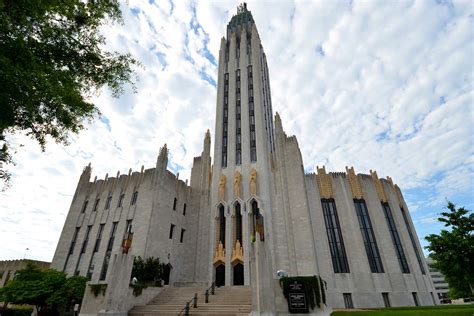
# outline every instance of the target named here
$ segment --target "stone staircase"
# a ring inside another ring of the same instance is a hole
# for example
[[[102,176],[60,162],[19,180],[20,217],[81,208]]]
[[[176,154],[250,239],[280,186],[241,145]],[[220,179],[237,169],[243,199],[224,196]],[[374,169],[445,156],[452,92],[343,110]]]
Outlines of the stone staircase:
[[[215,295],[209,295],[209,303],[205,303],[205,288],[201,287],[174,287],[166,289],[146,305],[142,306],[136,306],[128,312],[128,316],[153,316],[157,315],[164,316],[175,316],[179,314],[184,315],[183,309],[186,304],[194,295],[194,293],[198,293],[198,299],[197,308],[193,308],[191,301],[190,308],[190,315],[209,315],[232,316],[248,316],[252,309],[252,303],[251,290],[250,286],[230,286],[228,287],[220,287],[215,289]]]

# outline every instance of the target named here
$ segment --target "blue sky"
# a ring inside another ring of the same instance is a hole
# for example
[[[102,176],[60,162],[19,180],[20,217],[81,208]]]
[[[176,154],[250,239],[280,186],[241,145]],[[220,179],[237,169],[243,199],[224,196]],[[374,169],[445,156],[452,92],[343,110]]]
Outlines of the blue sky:
[[[286,132],[297,136],[307,171],[313,171],[317,165],[326,165],[327,171],[344,171],[346,166],[354,166],[357,173],[368,173],[371,168],[381,177],[391,176],[402,189],[420,238],[440,231],[441,225],[436,222],[437,214],[442,211],[447,199],[472,210],[474,206],[474,170],[473,60],[473,7],[471,1],[402,1],[392,2],[370,1],[248,1],[267,55],[274,110],[280,113]],[[0,194],[0,240],[5,241],[0,249],[0,260],[23,258],[26,249],[28,258],[48,261],[52,259],[82,168],[91,161],[94,175],[102,179],[107,174],[154,167],[159,148],[166,142],[170,150],[170,169],[184,179],[189,178],[192,158],[200,154],[205,130],[210,129],[213,136],[218,49],[227,24],[239,3],[235,1],[132,1],[123,4],[124,24],[103,27],[108,49],[132,53],[144,66],[137,69],[137,94],[129,86],[119,99],[113,99],[107,89],[93,98],[103,114],[101,118],[85,124],[87,129],[69,138],[70,145],[66,147],[49,142],[43,154],[36,143],[21,134],[11,135],[9,139],[16,149],[12,188]]]

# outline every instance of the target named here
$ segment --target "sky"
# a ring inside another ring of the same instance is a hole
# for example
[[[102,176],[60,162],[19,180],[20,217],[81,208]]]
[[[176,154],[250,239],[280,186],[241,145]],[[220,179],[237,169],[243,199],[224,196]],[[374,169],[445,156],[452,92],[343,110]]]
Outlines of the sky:
[[[345,171],[345,166],[354,166],[356,173],[368,173],[371,168],[381,177],[391,176],[401,188],[422,244],[426,235],[439,232],[443,227],[436,219],[448,200],[474,210],[474,92],[473,88],[474,24],[474,4],[470,1],[282,1],[248,1],[248,8],[253,14],[268,61],[273,109],[279,112],[286,132],[298,138],[306,171],[314,171],[317,165],[325,165],[327,171]],[[218,50],[221,38],[231,17],[236,13],[237,1],[186,1],[130,0],[122,5],[124,23],[102,28],[108,50],[133,54],[143,65],[136,69],[137,94],[127,85],[123,95],[116,100],[106,88],[92,99],[103,114],[92,122],[85,122],[86,129],[70,137],[68,147],[49,141],[44,153],[35,142],[22,134],[10,135],[8,139],[15,148],[11,187],[0,194],[0,260],[25,258],[51,261],[82,170],[88,164],[93,165],[92,178],[125,173],[155,166],[159,148],[166,143],[170,151],[168,168],[182,179],[189,179],[193,157],[201,154],[204,135],[208,128],[214,136]]]

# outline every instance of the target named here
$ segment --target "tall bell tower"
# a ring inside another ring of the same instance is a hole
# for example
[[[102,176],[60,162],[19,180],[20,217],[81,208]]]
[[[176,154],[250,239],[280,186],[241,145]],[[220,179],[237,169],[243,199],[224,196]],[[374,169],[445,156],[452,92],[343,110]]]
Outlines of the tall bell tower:
[[[252,14],[244,3],[237,8],[237,12],[228,24],[226,36],[221,39],[219,56],[214,153],[211,196],[211,229],[212,261],[210,274],[217,285],[251,285],[256,274],[255,260],[251,261],[255,241],[263,242],[266,236],[263,222],[270,219],[270,206],[272,155],[275,149],[272,106],[267,61]]]

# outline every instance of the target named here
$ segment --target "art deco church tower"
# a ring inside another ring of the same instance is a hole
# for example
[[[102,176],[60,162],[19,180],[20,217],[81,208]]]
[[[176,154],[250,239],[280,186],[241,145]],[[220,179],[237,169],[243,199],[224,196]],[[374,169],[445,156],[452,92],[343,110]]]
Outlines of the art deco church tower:
[[[246,3],[238,7],[237,15],[233,16],[227,27],[227,36],[222,38],[219,53],[219,61],[217,95],[214,158],[211,205],[215,213],[214,228],[215,232],[213,260],[213,274],[217,283],[230,285],[249,284],[249,243],[255,241],[257,229],[264,227],[258,213],[262,204],[268,204],[270,200],[262,201],[262,197],[270,197],[268,184],[270,180],[268,172],[271,168],[271,155],[275,148],[273,128],[273,119],[267,61],[251,12],[247,10]]]

